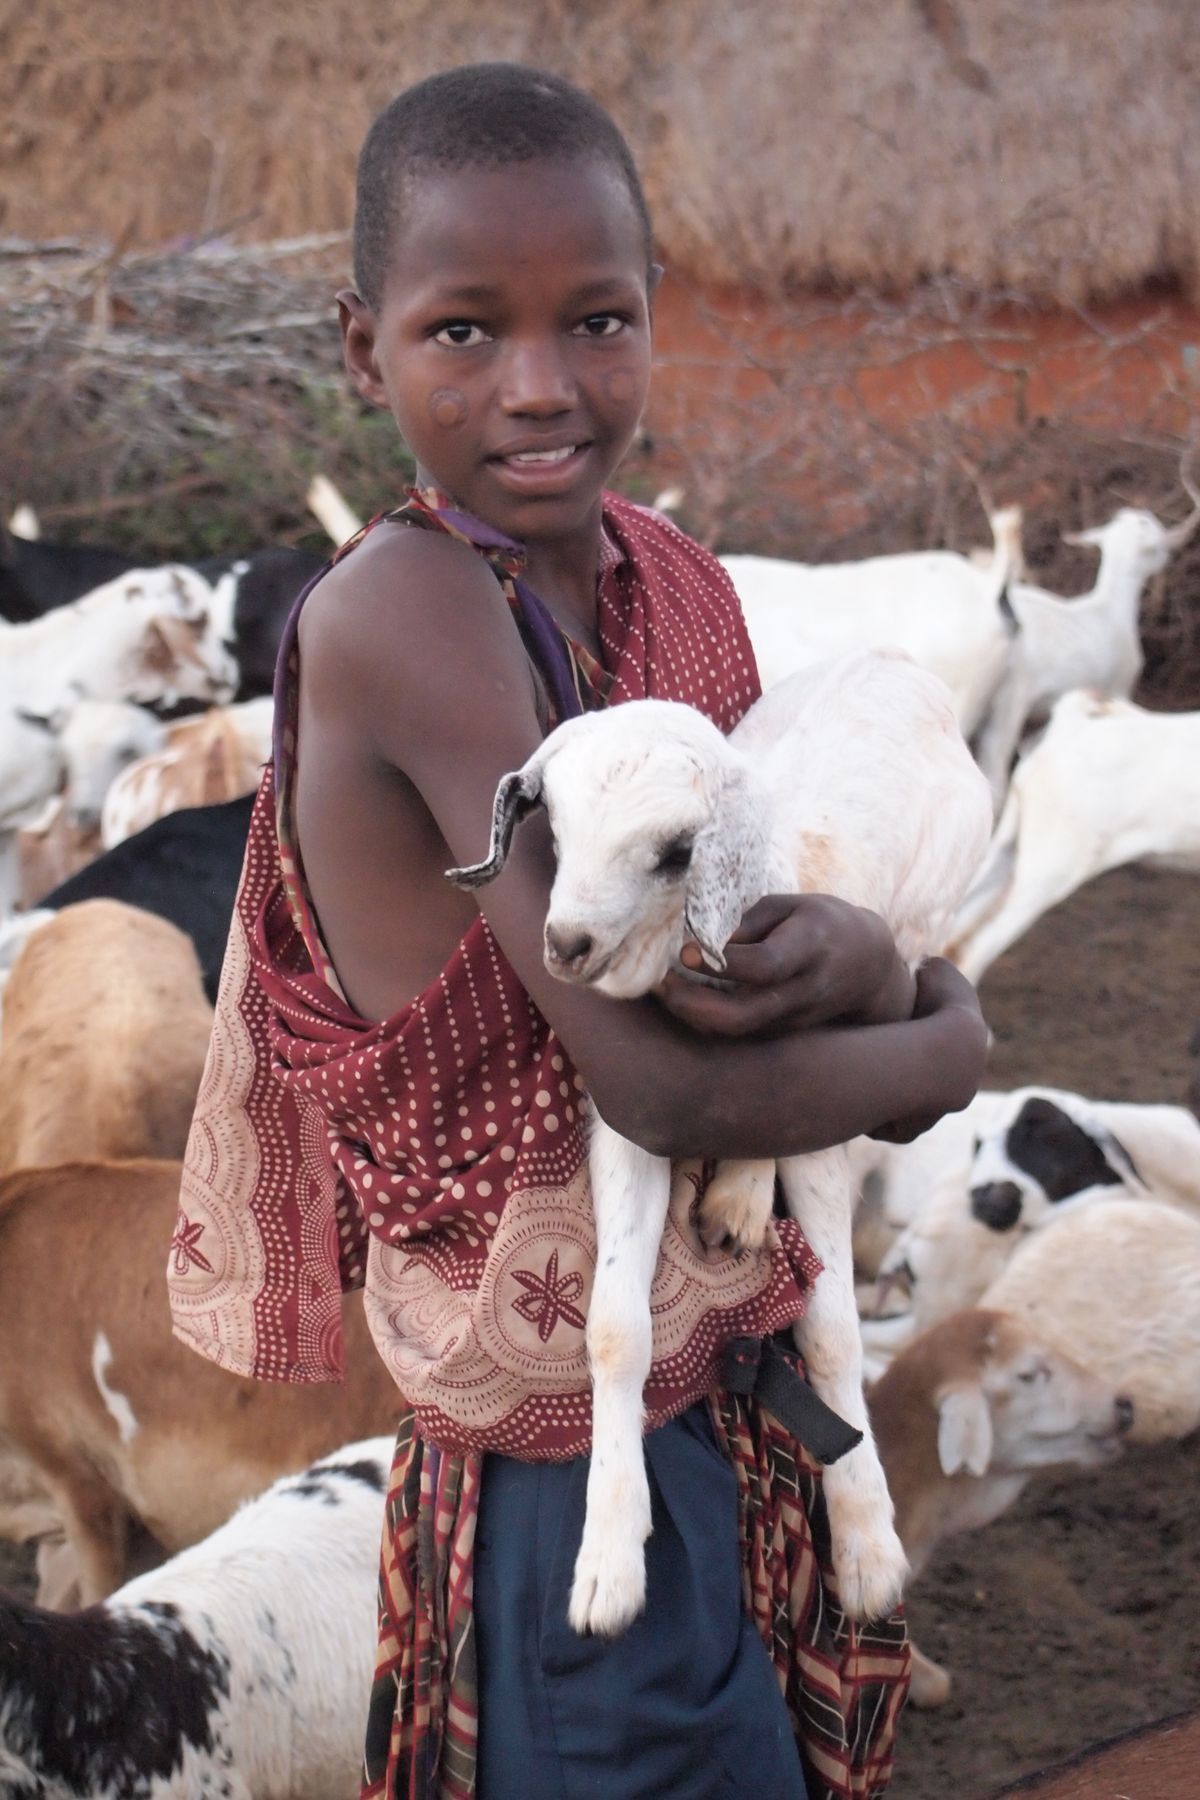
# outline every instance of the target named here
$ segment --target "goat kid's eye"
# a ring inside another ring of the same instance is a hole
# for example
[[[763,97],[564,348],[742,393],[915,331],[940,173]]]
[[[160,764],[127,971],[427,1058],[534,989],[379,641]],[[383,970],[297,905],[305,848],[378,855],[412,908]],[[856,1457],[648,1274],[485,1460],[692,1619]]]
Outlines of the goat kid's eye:
[[[576,335],[598,338],[615,336],[623,328],[626,322],[621,315],[613,313],[599,313],[587,316],[574,330]]]
[[[666,875],[678,875],[686,872],[690,865],[693,853],[693,844],[689,841],[681,841],[666,847],[661,853],[655,866],[655,873]]]
[[[433,333],[435,342],[447,347],[475,347],[489,340],[486,332],[478,325],[466,320],[452,320],[445,323]]]

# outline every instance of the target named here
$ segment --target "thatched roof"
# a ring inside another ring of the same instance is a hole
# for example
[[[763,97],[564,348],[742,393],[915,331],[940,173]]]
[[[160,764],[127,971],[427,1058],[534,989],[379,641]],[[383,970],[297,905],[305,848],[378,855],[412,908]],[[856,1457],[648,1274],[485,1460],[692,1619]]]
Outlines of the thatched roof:
[[[545,64],[578,80],[610,107],[635,146],[667,259],[699,278],[766,285],[832,282],[903,286],[928,274],[951,272],[972,286],[1074,301],[1107,297],[1162,280],[1200,289],[1200,7],[1191,0],[726,0],[242,0],[45,0],[36,8],[10,3],[0,39],[0,233],[36,238],[69,232],[142,243],[236,225],[242,235],[264,238],[347,225],[355,150],[374,110],[407,81],[458,62],[497,55]]]

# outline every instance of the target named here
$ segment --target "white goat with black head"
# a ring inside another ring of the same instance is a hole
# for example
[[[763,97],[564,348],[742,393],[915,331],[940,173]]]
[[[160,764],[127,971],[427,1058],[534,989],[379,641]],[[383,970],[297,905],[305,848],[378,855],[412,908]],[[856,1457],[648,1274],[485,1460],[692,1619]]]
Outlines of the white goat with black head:
[[[551,973],[622,999],[648,994],[674,965],[686,937],[695,938],[713,970],[745,909],[767,892],[829,892],[881,913],[910,963],[936,948],[986,844],[991,807],[986,784],[966,751],[945,685],[898,652],[854,652],[783,681],[755,705],[728,741],[700,712],[674,702],[636,701],[566,722],[498,789],[489,859],[472,869],[448,872],[461,885],[479,886],[500,871],[516,820],[540,801],[548,810],[558,861],[545,928],[545,961]],[[575,1629],[612,1635],[627,1626],[645,1604],[644,1544],[652,1517],[642,1450],[642,1391],[652,1358],[649,1293],[668,1205],[670,1164],[623,1139],[596,1116],[589,1147],[598,1259],[586,1330],[593,1389],[593,1445],[585,1524],[569,1611]],[[845,1151],[837,1148],[775,1162],[725,1163],[705,1196],[700,1223],[705,1240],[758,1249],[769,1231],[777,1169],[788,1208],[825,1266],[795,1336],[817,1394],[863,1436],[860,1444],[826,1469],[825,1484],[841,1604],[853,1617],[881,1617],[899,1598],[906,1566],[863,1402],[850,1247],[852,1195]]]

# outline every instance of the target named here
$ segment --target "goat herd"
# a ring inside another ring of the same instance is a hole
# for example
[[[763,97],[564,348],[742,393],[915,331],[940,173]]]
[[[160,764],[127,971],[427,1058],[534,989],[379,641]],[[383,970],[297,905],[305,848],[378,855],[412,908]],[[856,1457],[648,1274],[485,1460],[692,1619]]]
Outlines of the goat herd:
[[[356,1792],[372,1648],[381,1497],[399,1401],[353,1302],[346,1303],[347,1386],[282,1389],[239,1380],[205,1363],[171,1337],[162,1270],[258,768],[270,753],[273,652],[293,597],[321,559],[281,549],[191,567],[133,568],[107,552],[59,548],[8,530],[0,561],[0,981],[0,1537],[36,1543],[37,1605],[0,1595],[0,1791],[15,1798],[223,1793],[246,1800],[349,1800]],[[1200,1122],[1187,1110],[1035,1088],[983,1094],[909,1147],[857,1140],[847,1151],[855,1193],[854,1260],[871,1419],[912,1573],[947,1535],[994,1519],[1046,1465],[1101,1466],[1128,1445],[1184,1435],[1200,1424]],[[829,654],[892,643],[941,676],[994,795],[997,823],[982,868],[947,931],[951,954],[976,979],[1040,914],[1104,869],[1139,859],[1200,872],[1200,713],[1151,714],[1128,699],[1141,667],[1140,591],[1200,524],[1200,496],[1184,478],[1194,512],[1176,528],[1128,507],[1088,534],[1101,559],[1092,593],[1066,601],[1024,581],[1017,510],[994,513],[992,550],[970,558],[939,550],[815,568],[752,557],[723,558],[740,594],[766,690]],[[952,1676],[917,1653],[913,1700],[944,1701]],[[309,498],[337,542],[355,528],[326,487]],[[206,710],[170,720],[181,701]]]

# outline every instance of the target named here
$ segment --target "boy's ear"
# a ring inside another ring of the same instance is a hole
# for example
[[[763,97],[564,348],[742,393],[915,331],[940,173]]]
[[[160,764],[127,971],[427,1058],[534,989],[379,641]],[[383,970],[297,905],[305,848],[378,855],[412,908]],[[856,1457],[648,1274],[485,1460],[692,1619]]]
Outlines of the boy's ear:
[[[375,354],[376,325],[373,312],[355,290],[346,287],[336,295],[342,339],[344,365],[357,392],[372,405],[387,406],[388,402]]]

